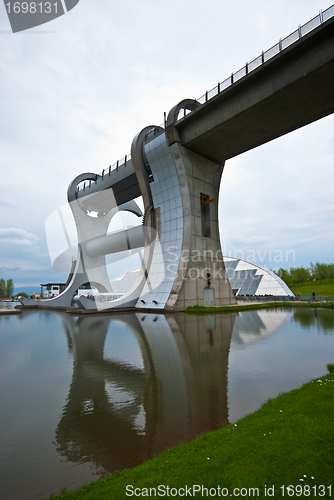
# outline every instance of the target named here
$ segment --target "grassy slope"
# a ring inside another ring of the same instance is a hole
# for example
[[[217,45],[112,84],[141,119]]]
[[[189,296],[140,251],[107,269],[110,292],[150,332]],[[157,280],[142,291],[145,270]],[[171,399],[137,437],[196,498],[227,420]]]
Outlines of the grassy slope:
[[[220,430],[208,433],[189,443],[178,446],[159,455],[156,459],[150,460],[132,470],[127,470],[115,475],[100,479],[73,492],[68,492],[57,498],[95,500],[128,498],[125,493],[127,484],[138,488],[157,487],[161,484],[175,488],[194,485],[203,485],[208,488],[229,488],[229,493],[234,488],[259,488],[260,495],[256,498],[266,498],[263,487],[275,485],[275,498],[281,498],[280,486],[296,485],[327,486],[332,485],[332,498],[334,494],[334,372],[297,389],[282,395],[264,405],[261,409],[239,421]],[[300,496],[300,498],[315,498],[313,489],[311,496]],[[328,490],[322,498],[331,498]],[[174,498],[183,498],[177,494]],[[198,492],[197,497],[203,498]]]
[[[316,296],[334,296],[334,283],[319,284],[318,286],[315,281],[311,283],[307,282],[308,283],[303,283],[299,285],[298,284],[290,286],[291,291],[295,294],[302,295],[306,295],[311,296],[314,289]]]

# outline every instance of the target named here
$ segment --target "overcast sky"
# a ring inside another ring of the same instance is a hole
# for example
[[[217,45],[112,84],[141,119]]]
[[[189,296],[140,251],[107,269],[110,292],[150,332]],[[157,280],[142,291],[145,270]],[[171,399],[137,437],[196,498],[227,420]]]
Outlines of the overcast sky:
[[[284,37],[331,5],[324,0],[176,0],[156,1],[150,0],[96,1],[80,0],[75,8],[55,20],[24,32],[12,34],[4,5],[0,6],[1,96],[1,180],[0,277],[13,278],[18,292],[21,287],[48,281],[62,281],[67,277],[52,270],[45,234],[45,222],[52,213],[67,203],[66,192],[69,184],[79,173],[100,171],[129,153],[133,137],[145,126],[162,124],[164,114],[183,98],[197,98]],[[330,116],[304,128],[226,162],[220,192],[220,228],[224,254],[243,256],[271,268],[309,265],[311,261],[333,262],[334,236],[334,116]]]

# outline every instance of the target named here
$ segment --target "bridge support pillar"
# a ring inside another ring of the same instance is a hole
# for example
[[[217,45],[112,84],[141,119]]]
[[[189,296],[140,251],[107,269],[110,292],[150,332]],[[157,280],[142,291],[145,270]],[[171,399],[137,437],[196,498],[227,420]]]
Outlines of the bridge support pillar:
[[[170,297],[166,305],[166,309],[183,310],[189,306],[200,305],[224,306],[236,303],[226,272],[221,247],[218,222],[218,204],[220,181],[224,166],[216,163],[193,152],[182,146],[179,142],[175,142],[170,148],[179,178],[183,209],[183,217],[184,225],[183,232],[182,261]]]
[[[135,142],[141,138],[140,133],[134,141],[132,151],[132,160],[137,176],[142,192],[147,193],[146,202],[143,195],[146,212],[151,218],[146,217],[144,225],[153,224],[155,237],[152,260],[148,269],[147,280],[135,307],[142,309],[157,309],[181,311],[188,307],[209,305],[216,306],[230,305],[236,303],[226,272],[221,249],[218,224],[218,201],[220,181],[224,165],[213,162],[186,148],[178,140],[168,145],[168,131],[160,130],[146,138],[143,149],[135,147]],[[149,167],[150,175],[145,181],[146,172]],[[139,157],[143,150],[143,159]]]

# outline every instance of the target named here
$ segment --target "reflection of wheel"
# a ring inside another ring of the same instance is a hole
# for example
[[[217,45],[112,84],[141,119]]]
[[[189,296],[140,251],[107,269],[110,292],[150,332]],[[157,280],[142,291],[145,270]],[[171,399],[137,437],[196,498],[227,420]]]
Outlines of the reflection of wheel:
[[[142,224],[145,241],[147,245],[151,244],[154,240],[156,235],[155,224],[155,216],[154,209],[153,205],[150,205],[150,206],[146,208]]]

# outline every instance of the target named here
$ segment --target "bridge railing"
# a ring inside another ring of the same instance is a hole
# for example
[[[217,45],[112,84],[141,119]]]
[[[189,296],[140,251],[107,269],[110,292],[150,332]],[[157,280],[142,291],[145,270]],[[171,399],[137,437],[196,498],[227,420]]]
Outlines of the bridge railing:
[[[197,100],[200,104],[204,104],[223,91],[231,86],[236,82],[250,73],[278,54],[301,38],[334,16],[334,4],[322,12],[321,10],[318,15],[312,19],[284,38],[279,40],[279,42],[267,50],[263,52],[253,60],[224,80],[203,95]],[[102,179],[113,171],[126,165],[131,158],[130,154],[103,170],[99,175]],[[177,122],[183,119],[189,114],[197,112],[185,109],[181,109],[177,118]],[[84,190],[90,186],[95,181],[87,181],[82,183],[77,187],[77,191]],[[153,133],[161,134],[161,128],[166,128],[166,115],[163,123]]]
[[[323,11],[320,11],[318,15],[303,25],[299,25],[298,29],[284,38],[279,40],[279,42],[267,50],[263,52],[256,58],[234,73],[229,77],[210,90],[208,91],[197,100],[200,104],[204,104],[227,88],[232,86],[236,82],[250,73],[278,54],[304,36],[334,16],[334,5]],[[181,110],[180,111],[177,121],[182,119],[189,114],[197,111]]]
[[[123,168],[127,166],[131,159],[131,154],[128,154],[120,160],[119,160],[115,163],[104,169],[99,174],[98,173],[95,181],[84,181],[79,184],[78,185],[76,189],[77,192],[82,191],[84,191],[90,187],[95,183],[96,183],[98,178],[101,176],[102,180],[106,177],[111,175],[111,172],[115,170],[118,171],[119,168]]]

